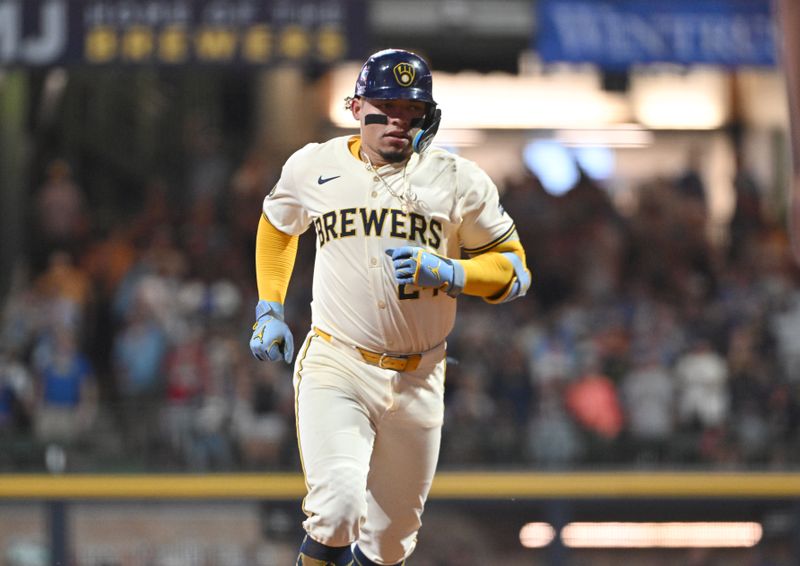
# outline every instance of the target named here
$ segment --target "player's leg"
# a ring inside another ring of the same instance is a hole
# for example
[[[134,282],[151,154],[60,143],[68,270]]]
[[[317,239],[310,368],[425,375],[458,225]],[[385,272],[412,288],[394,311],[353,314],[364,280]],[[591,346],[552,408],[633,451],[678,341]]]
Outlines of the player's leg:
[[[364,397],[358,376],[352,375],[352,360],[342,358],[341,354],[317,336],[308,338],[299,353],[295,371],[296,419],[300,455],[308,491],[303,503],[303,509],[308,518],[303,523],[307,535],[300,550],[301,554],[297,564],[348,564],[352,559],[349,544],[356,540],[367,510],[366,493],[367,476],[374,437],[374,432],[368,412],[362,401]]]
[[[423,429],[394,427],[392,433],[385,436],[381,430],[375,449],[378,457],[373,460],[369,483],[367,520],[362,527],[356,551],[359,566],[399,564],[414,551],[424,505],[435,472],[440,439],[440,427]]]
[[[362,566],[400,564],[413,552],[425,502],[434,477],[439,451],[443,416],[444,360],[433,368],[401,375],[394,381],[395,399],[393,410],[377,422],[377,433],[372,455],[367,494],[368,512],[355,551],[354,564]]]

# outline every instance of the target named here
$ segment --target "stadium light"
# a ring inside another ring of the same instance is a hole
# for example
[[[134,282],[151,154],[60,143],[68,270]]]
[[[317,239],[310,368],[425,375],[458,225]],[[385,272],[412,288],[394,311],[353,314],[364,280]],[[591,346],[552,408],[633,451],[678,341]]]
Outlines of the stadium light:
[[[562,530],[560,536],[564,545],[571,548],[747,548],[758,545],[763,535],[763,527],[757,522],[575,522],[567,524]],[[546,523],[528,523],[520,530],[520,542],[524,548],[541,548],[553,541],[555,532],[551,526]],[[546,539],[547,527],[553,535],[550,539]]]
[[[636,121],[646,127],[654,129],[709,130],[722,127],[731,111],[729,78],[723,70],[708,68],[696,68],[688,71],[641,72],[632,74],[630,86],[630,99]]]
[[[723,126],[731,111],[729,76],[722,70],[703,67],[681,70],[668,67],[635,71],[631,75],[629,88],[623,92],[612,92],[603,88],[601,75],[596,69],[572,68],[535,75],[515,75],[497,72],[484,74],[466,71],[456,73],[434,72],[434,96],[443,112],[441,129],[531,130],[536,129],[607,130],[624,142],[631,140],[638,146],[650,143],[646,133],[638,133],[625,127],[632,124],[643,130],[713,130]],[[360,66],[352,62],[340,64],[331,71],[329,84],[328,117],[335,126],[354,129],[358,126],[342,103],[345,97],[351,95]],[[775,91],[774,85],[762,81],[754,84],[772,86],[770,92]]]
[[[630,122],[631,114],[623,94],[606,92],[601,89],[599,75],[588,73],[564,73],[559,75],[534,77],[495,73],[482,74],[471,72],[449,73],[433,72],[434,96],[443,112],[441,129],[484,129],[523,130],[549,128],[595,128]],[[354,80],[361,67],[346,62],[336,67],[331,74],[329,89],[328,117],[335,126],[355,129],[358,124],[344,107],[343,99],[353,93]]]
[[[523,547],[528,548],[542,548],[547,546],[555,539],[555,530],[550,524],[542,522],[534,522],[524,525],[521,530],[519,536]]]

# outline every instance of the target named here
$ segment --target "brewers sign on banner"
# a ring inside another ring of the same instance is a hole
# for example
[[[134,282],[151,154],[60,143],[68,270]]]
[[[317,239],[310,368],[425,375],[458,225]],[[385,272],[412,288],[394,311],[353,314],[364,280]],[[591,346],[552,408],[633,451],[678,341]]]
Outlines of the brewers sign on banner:
[[[91,65],[183,65],[188,64],[269,65],[278,62],[312,62],[325,63],[348,58],[360,58],[363,54],[364,31],[366,27],[364,0],[15,0],[0,0],[0,67],[84,64]]]

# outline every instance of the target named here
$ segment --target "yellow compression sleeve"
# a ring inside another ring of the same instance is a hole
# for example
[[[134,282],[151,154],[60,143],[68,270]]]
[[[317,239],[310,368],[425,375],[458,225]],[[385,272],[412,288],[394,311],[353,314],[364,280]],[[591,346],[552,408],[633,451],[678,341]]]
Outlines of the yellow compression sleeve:
[[[260,300],[284,303],[297,253],[299,237],[288,235],[274,227],[262,212],[256,236],[256,250],[255,254],[257,286]]]
[[[501,252],[513,252],[517,254],[525,266],[525,252],[519,240],[506,240],[488,251],[466,260],[458,260],[465,270],[465,284],[463,293],[470,295],[491,298],[503,295],[512,281],[515,273],[512,263]]]

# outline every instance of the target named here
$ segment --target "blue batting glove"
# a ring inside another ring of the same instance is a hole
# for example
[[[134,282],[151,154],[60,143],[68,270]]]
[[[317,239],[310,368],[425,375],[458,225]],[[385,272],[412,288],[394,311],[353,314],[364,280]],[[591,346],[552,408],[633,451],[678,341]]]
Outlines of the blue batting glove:
[[[395,281],[399,284],[412,284],[422,288],[444,289],[449,296],[456,297],[463,289],[465,278],[463,268],[459,263],[427,251],[419,247],[406,246],[395,249],[387,249],[386,254],[391,257],[393,265]]]
[[[270,302],[261,299],[256,306],[256,321],[253,326],[253,334],[250,341],[251,351],[256,358],[262,361],[279,361],[282,357],[287,364],[291,362],[293,355],[293,336],[288,326],[284,321],[284,312],[283,305],[278,302]]]

